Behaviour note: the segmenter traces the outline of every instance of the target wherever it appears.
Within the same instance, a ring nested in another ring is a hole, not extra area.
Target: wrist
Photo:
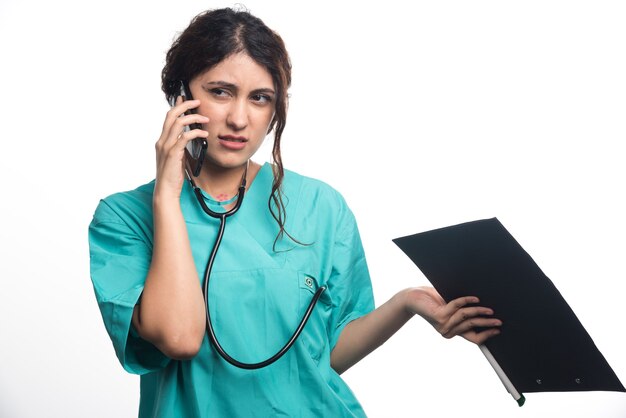
[[[396,303],[403,314],[406,316],[407,320],[411,318],[416,315],[412,302],[415,288],[406,288],[397,293],[392,299],[396,299]]]
[[[155,222],[158,220],[170,220],[182,215],[182,212],[180,202],[180,196],[178,196],[166,193],[156,193],[156,190],[152,202],[153,214]]]
[[[152,202],[153,204],[153,208],[156,209],[161,207],[165,207],[180,206],[180,198],[181,194],[180,191],[172,190],[155,185]]]

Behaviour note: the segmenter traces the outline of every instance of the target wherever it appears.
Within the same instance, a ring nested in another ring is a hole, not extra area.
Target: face
[[[266,136],[275,112],[275,100],[276,94],[272,78],[269,72],[244,53],[240,53],[230,56],[209,70],[190,80],[189,87],[193,98],[202,101],[196,112],[211,119],[203,128],[209,132],[207,152],[204,165],[210,165],[214,168],[233,168],[241,166],[256,153]]]

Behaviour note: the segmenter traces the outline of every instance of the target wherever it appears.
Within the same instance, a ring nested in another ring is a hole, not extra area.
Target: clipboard
[[[435,288],[447,302],[459,297],[471,295],[480,298],[480,305],[490,307],[503,322],[500,334],[490,339],[480,347],[508,390],[521,407],[524,402],[523,392],[610,391],[626,392],[626,390],[570,307],[549,278],[545,275],[531,257],[495,217],[447,227],[398,238],[392,240],[418,267]]]

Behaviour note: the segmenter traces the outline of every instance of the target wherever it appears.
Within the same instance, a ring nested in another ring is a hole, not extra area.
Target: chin
[[[243,157],[238,158],[218,159],[214,159],[207,156],[207,159],[205,161],[204,166],[209,166],[206,168],[212,169],[216,169],[220,170],[227,169],[225,170],[239,168],[246,164],[249,158]]]

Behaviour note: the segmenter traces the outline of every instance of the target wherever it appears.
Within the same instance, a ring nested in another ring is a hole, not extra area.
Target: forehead
[[[202,83],[221,81],[231,83],[243,88],[248,87],[255,89],[263,88],[266,89],[272,89],[274,85],[271,75],[267,70],[248,55],[244,53],[238,53],[230,55],[213,67],[198,76]]]

